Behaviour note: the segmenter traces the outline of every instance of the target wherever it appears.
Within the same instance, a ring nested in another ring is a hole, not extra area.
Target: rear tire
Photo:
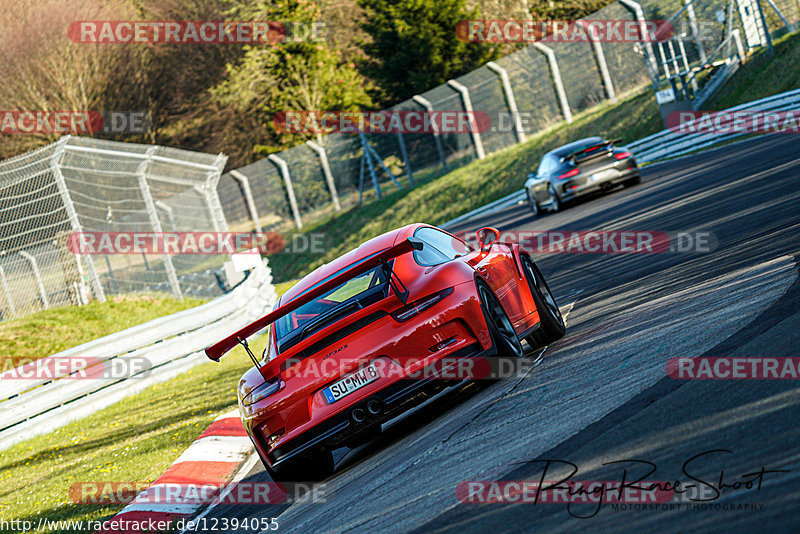
[[[482,281],[478,281],[477,288],[481,305],[493,344],[497,349],[497,356],[507,356],[520,358],[524,357],[524,350],[520,341],[506,313],[503,309],[499,301],[486,283]]]
[[[551,182],[548,186],[548,191],[552,198],[551,211],[554,212],[558,212],[564,209],[564,204],[560,199]]]
[[[627,180],[623,182],[623,186],[626,187],[631,187],[637,185],[641,183],[641,175],[639,175],[635,177]]]
[[[545,346],[565,336],[566,329],[564,321],[557,304],[544,278],[538,268],[529,256],[523,255],[521,260],[527,281],[540,318],[540,326],[526,338],[530,346],[535,349]]]
[[[293,458],[278,465],[277,468],[270,467],[262,458],[266,470],[275,482],[290,483],[318,482],[323,480],[332,474],[334,470],[334,462],[332,452],[325,450],[317,450],[297,458]]]

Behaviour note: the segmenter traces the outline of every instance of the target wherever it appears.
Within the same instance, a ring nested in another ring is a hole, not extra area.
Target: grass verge
[[[34,360],[128,328],[159,317],[175,313],[201,304],[207,300],[185,297],[182,302],[171,297],[158,295],[122,295],[114,297],[109,297],[106,303],[94,301],[84,306],[73,306],[41,311],[22,318],[0,323],[0,337],[3,341],[2,359],[6,362]]]
[[[242,348],[236,348],[220,363],[209,362],[194,368],[177,378],[151,387],[104,410],[45,435],[38,436],[0,452],[0,521],[20,520],[38,523],[40,516],[52,520],[96,521],[107,519],[123,508],[123,504],[110,505],[80,504],[72,502],[69,491],[73,483],[132,482],[146,485],[158,477],[218,415],[236,408],[236,385],[243,372],[252,365]],[[251,347],[260,353],[264,347],[264,337],[252,343]],[[50,528],[41,532],[71,532]]]

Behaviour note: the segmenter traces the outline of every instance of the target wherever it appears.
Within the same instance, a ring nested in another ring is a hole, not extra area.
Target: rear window
[[[568,149],[563,150],[558,152],[558,157],[564,158],[576,153],[583,151],[591,147],[598,146],[601,148],[609,147],[610,143],[602,139],[593,139],[595,140],[588,141],[575,145]]]
[[[376,293],[376,288],[383,287],[387,281],[385,273],[379,266],[369,271],[342,284],[274,322],[276,340],[281,348],[281,340],[291,336],[299,335],[301,329],[308,325],[310,329],[305,335],[315,331],[314,322],[319,323],[319,328],[326,326],[329,322],[320,322],[324,315],[351,303],[356,304],[351,312],[356,310],[361,298]],[[335,273],[325,280],[329,279],[353,267],[355,263]]]

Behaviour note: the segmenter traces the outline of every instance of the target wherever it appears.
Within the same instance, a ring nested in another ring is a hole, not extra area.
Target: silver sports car
[[[615,146],[616,140],[609,141],[599,137],[590,137],[567,144],[545,154],[536,172],[529,174],[524,186],[531,209],[536,216],[542,209],[558,211],[571,201],[587,194],[610,189],[618,185],[630,186],[641,182],[641,173],[632,153],[625,148]]]

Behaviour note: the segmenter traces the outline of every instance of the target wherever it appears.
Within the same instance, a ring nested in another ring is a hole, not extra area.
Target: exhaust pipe
[[[361,423],[366,420],[366,414],[363,409],[359,408],[354,408],[351,413],[351,419],[356,423]]]
[[[378,415],[383,411],[383,407],[381,401],[377,399],[370,399],[367,403],[367,408],[368,412],[372,415]]]

